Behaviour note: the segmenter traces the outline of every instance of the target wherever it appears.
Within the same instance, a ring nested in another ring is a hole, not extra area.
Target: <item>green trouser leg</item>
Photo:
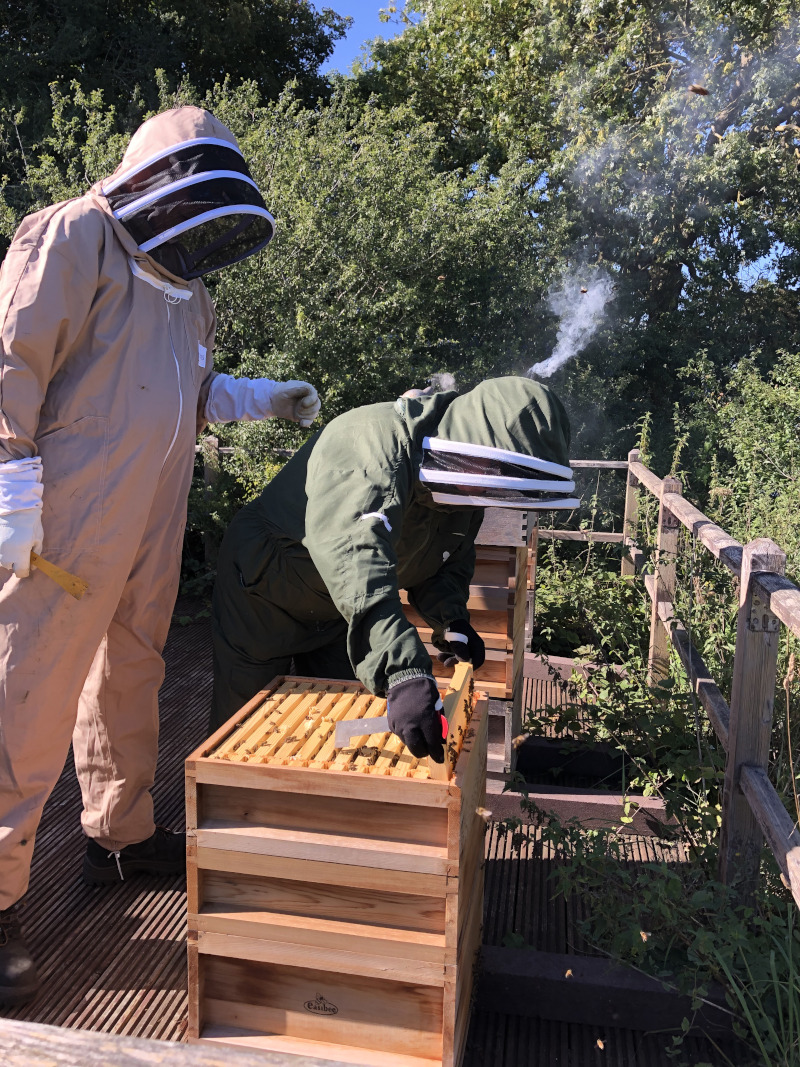
[[[332,618],[320,619],[317,613],[319,598],[309,591],[309,598],[304,602],[301,580],[294,569],[292,553],[283,552],[260,530],[253,530],[246,508],[233,522],[221,546],[212,606],[212,626],[214,677],[210,729],[215,731],[276,676],[294,673],[309,677],[355,678],[346,650],[346,623],[330,604]],[[261,549],[267,562],[263,570],[251,563],[255,549]],[[244,578],[250,567],[257,572],[257,579],[248,585]],[[298,618],[305,608],[308,618]]]
[[[297,675],[309,677],[354,680],[356,676],[352,667],[347,650],[346,637],[343,635],[325,645],[307,652],[297,654],[294,658],[292,670]]]
[[[214,685],[209,729],[212,733],[221,726],[277,675],[295,674],[299,676],[354,680],[355,676],[348,656],[345,637],[343,636],[319,648],[292,656],[275,658],[255,664],[235,655],[225,641],[214,640]]]
[[[291,657],[283,657],[265,661],[259,664],[249,663],[236,655],[224,641],[218,641],[215,634],[213,656],[214,679],[209,728],[209,733],[213,733],[238,711],[275,677],[291,673]]]

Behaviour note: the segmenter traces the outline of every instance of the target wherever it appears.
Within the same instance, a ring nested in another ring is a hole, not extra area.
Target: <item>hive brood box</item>
[[[511,509],[487,508],[483,523],[476,538],[476,563],[467,604],[471,624],[483,639],[486,651],[486,661],[475,673],[475,683],[491,697],[518,702],[521,698],[527,604],[531,567],[531,545],[537,531],[536,513]],[[432,658],[434,675],[445,680],[452,673],[438,662],[436,649],[431,643],[432,631],[430,625],[410,606],[406,590],[400,590],[405,616],[415,627]]]
[[[433,779],[426,761],[417,761],[393,734],[353,737],[351,746],[337,754],[332,745],[336,720],[385,715],[385,703],[353,682],[280,677],[186,760],[189,939],[189,1039],[305,1055],[372,1067],[459,1067],[463,1054],[481,924],[487,699],[472,693],[471,668],[462,666],[444,697],[450,728],[443,778]]]

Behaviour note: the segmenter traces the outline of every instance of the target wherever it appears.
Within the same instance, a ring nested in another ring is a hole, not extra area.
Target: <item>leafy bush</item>
[[[543,847],[560,859],[553,877],[553,891],[591,901],[590,913],[581,925],[582,936],[594,949],[635,966],[692,996],[695,1011],[717,983],[721,983],[739,1035],[752,1050],[750,1064],[794,1066],[800,1059],[800,942],[795,911],[770,852],[764,851],[759,889],[752,907],[739,904],[734,889],[718,883],[717,870],[725,755],[674,653],[668,678],[651,687],[647,675],[649,605],[641,583],[614,573],[612,553],[559,554],[550,546],[538,573],[537,610],[544,614],[537,638],[546,651],[548,640],[567,641],[585,669],[585,677],[575,671],[567,687],[571,700],[567,706],[541,708],[525,725],[530,732],[565,732],[583,743],[603,742],[625,755],[627,801],[623,821],[631,823],[639,795],[662,797],[668,818],[663,844],[670,861],[634,863],[624,835],[611,829],[590,830],[546,816],[527,800],[522,803],[542,826]],[[725,691],[729,687],[738,592],[719,567],[684,541],[679,560],[678,588],[684,590],[676,609]],[[788,698],[794,676],[787,678],[785,718],[778,712],[772,750],[771,778],[791,797],[787,767],[794,742],[786,743],[786,721],[798,715]],[[573,647],[583,632],[591,638],[582,647]]]
[[[632,580],[620,581],[618,558],[606,551],[586,552],[578,556],[554,540],[548,542],[537,568],[535,615],[532,631],[532,652],[561,656],[579,655],[596,661],[609,658],[630,648],[641,653],[642,622],[647,611],[646,596],[640,584]]]

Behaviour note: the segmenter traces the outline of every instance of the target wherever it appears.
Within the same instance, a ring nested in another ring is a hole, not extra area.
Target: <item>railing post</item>
[[[724,788],[719,863],[719,877],[724,884],[736,885],[741,901],[746,902],[751,899],[758,881],[763,837],[755,816],[740,787],[741,767],[746,764],[767,770],[776,684],[776,669],[780,635],[780,622],[760,596],[752,576],[765,572],[784,575],[786,554],[770,539],[757,539],[744,546],[741,572],[740,595],[730,709],[730,725]]]
[[[202,438],[203,451],[205,500],[210,509],[214,498],[216,483],[218,479],[220,464],[219,441],[217,437],[212,435],[208,435]],[[216,565],[218,550],[217,540],[213,531],[207,530],[203,534],[204,544],[204,557],[206,566],[212,570]]]
[[[530,651],[532,632],[535,616],[535,605],[538,559],[539,532],[538,519],[536,515],[533,519],[533,527],[528,548],[526,621],[525,628],[525,651]]]
[[[659,680],[668,677],[670,641],[669,631],[660,617],[659,604],[666,602],[674,603],[676,583],[676,562],[680,524],[678,519],[665,507],[662,498],[659,511],[652,603],[648,665],[648,684],[655,685]],[[661,495],[668,493],[681,493],[681,482],[676,478],[668,476],[663,479]]]
[[[516,546],[514,602],[512,621],[511,704],[511,717],[506,729],[510,729],[510,740],[522,733],[524,672],[524,654],[528,650],[526,634],[529,600],[528,567],[530,546],[538,544],[538,513],[530,510],[527,514],[525,530],[525,544]],[[516,750],[512,744],[510,748],[508,771],[513,772],[516,764]]]
[[[636,571],[632,554],[625,553],[627,548],[631,547],[636,538],[638,521],[638,489],[639,483],[628,468],[623,523],[623,548],[621,570],[622,575],[634,575]],[[641,453],[637,448],[628,452],[628,463],[641,461]]]

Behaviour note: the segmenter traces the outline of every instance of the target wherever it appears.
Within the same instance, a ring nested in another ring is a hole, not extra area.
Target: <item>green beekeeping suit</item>
[[[561,465],[548,496],[573,490],[568,467],[569,424],[562,405],[548,388],[523,377],[490,379],[463,395],[452,392],[361,407],[335,418],[300,449],[259,496],[236,516],[221,546],[213,611],[215,686],[212,725],[217,727],[277,674],[289,672],[292,659],[297,673],[334,677],[357,677],[372,693],[385,694],[390,684],[431,671],[430,657],[402,609],[399,589],[406,588],[410,603],[432,628],[434,644],[440,644],[449,625],[469,618],[467,603],[475,561],[474,541],[483,519],[483,506],[536,507],[542,501],[493,485],[509,479],[486,477],[485,470],[503,471],[494,457],[544,460],[539,469]],[[467,463],[470,475],[422,471],[427,457]],[[434,448],[459,450],[468,456],[434,453]],[[555,506],[575,506],[573,499]]]

